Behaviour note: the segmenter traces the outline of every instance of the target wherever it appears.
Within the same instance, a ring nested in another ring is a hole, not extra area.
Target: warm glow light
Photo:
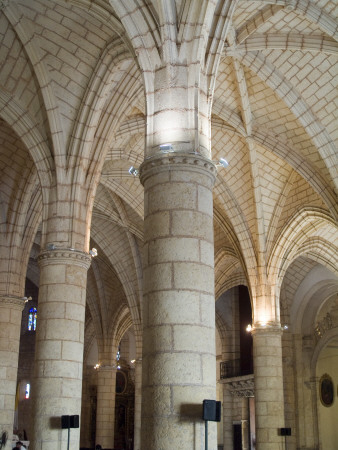
[[[94,367],[94,369],[99,369],[100,367],[100,363],[97,363]]]
[[[251,332],[252,331],[252,327],[250,323],[248,326],[247,324],[246,330],[247,332]]]
[[[136,360],[134,359],[130,361],[133,365],[134,364]]]

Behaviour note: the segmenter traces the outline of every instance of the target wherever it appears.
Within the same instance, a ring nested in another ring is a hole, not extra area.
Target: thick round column
[[[282,450],[284,445],[284,437],[280,436],[278,432],[279,428],[285,427],[284,416],[284,404],[281,337],[282,333],[281,327],[275,326],[265,326],[267,327],[253,328],[252,332],[253,338],[253,347],[254,369],[255,395],[256,433],[256,445],[259,450]]]
[[[115,408],[116,384],[116,367],[102,364],[98,370],[97,399],[96,431],[96,444],[100,444],[104,448],[114,449],[114,445]]]
[[[9,439],[6,448],[11,449],[11,441],[13,429],[16,389],[17,380],[18,358],[19,350],[22,313],[24,306],[24,299],[14,296],[4,295],[0,295],[0,389],[0,432],[7,431]]]
[[[37,328],[36,333],[35,376],[32,390],[33,410],[33,450],[57,450],[67,447],[68,429],[60,429],[60,419],[62,415],[80,415],[81,409],[84,329],[87,272],[91,259],[88,254],[68,249],[59,249],[43,252],[39,255],[40,279]],[[72,428],[70,434],[70,448],[79,448],[79,428]]]
[[[147,160],[141,167],[140,176],[145,192],[144,293],[142,383],[142,450],[171,450],[175,448],[194,449],[203,447],[204,437],[204,423],[201,419],[203,399],[216,399],[215,316],[214,278],[213,211],[212,190],[215,177],[215,165],[197,154],[158,155]],[[209,445],[212,450],[217,447],[215,423],[209,422]]]
[[[141,450],[141,412],[142,390],[142,360],[135,360],[135,398],[134,421],[134,450]]]

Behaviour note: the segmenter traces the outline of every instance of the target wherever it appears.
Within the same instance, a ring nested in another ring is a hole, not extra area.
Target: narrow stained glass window
[[[25,394],[25,398],[28,399],[30,398],[30,384],[26,384]]]
[[[28,321],[28,330],[31,331],[35,331],[36,329],[37,313],[37,309],[35,308],[31,308],[29,312]]]

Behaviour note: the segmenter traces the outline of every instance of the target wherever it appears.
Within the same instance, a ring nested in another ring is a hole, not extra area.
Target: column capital
[[[283,331],[282,327],[281,327],[280,323],[274,322],[272,322],[265,325],[258,323],[253,324],[251,331],[252,335],[258,335],[262,336],[267,335],[282,335]]]
[[[6,294],[8,295],[0,295],[0,307],[5,305],[10,307],[14,307],[22,311],[24,309],[25,303],[28,299],[25,297],[20,297],[12,295]]]
[[[143,186],[147,179],[152,176],[161,172],[166,172],[169,170],[178,170],[191,171],[199,173],[209,176],[211,185],[212,187],[214,184],[216,179],[217,171],[215,163],[211,160],[197,153],[191,152],[192,153],[177,151],[173,152],[156,154],[150,157],[145,160],[140,167],[140,180]]]
[[[6,8],[9,4],[9,0],[0,0],[0,11]]]
[[[114,363],[114,365],[102,364],[104,365],[101,365],[97,368],[98,372],[107,371],[111,371],[111,372],[115,371],[116,373],[117,369],[117,367]]]
[[[51,264],[58,264],[77,265],[82,267],[87,270],[89,269],[91,262],[92,257],[88,253],[73,249],[69,248],[56,248],[52,250],[44,250],[39,254],[38,259],[38,263],[40,267],[42,267]]]

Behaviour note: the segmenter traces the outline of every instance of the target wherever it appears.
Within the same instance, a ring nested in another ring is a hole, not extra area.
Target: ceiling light
[[[229,166],[229,164],[225,158],[220,158],[218,162],[218,166],[219,165],[225,168]]]
[[[140,171],[133,166],[132,165],[129,169],[129,173],[134,176],[136,176],[134,177],[138,176],[139,172]]]
[[[93,259],[95,257],[98,255],[98,252],[96,248],[92,248],[89,252],[89,253]]]
[[[161,152],[167,152],[174,151],[173,148],[172,144],[170,143],[164,143],[166,144],[161,144],[159,147]]]

